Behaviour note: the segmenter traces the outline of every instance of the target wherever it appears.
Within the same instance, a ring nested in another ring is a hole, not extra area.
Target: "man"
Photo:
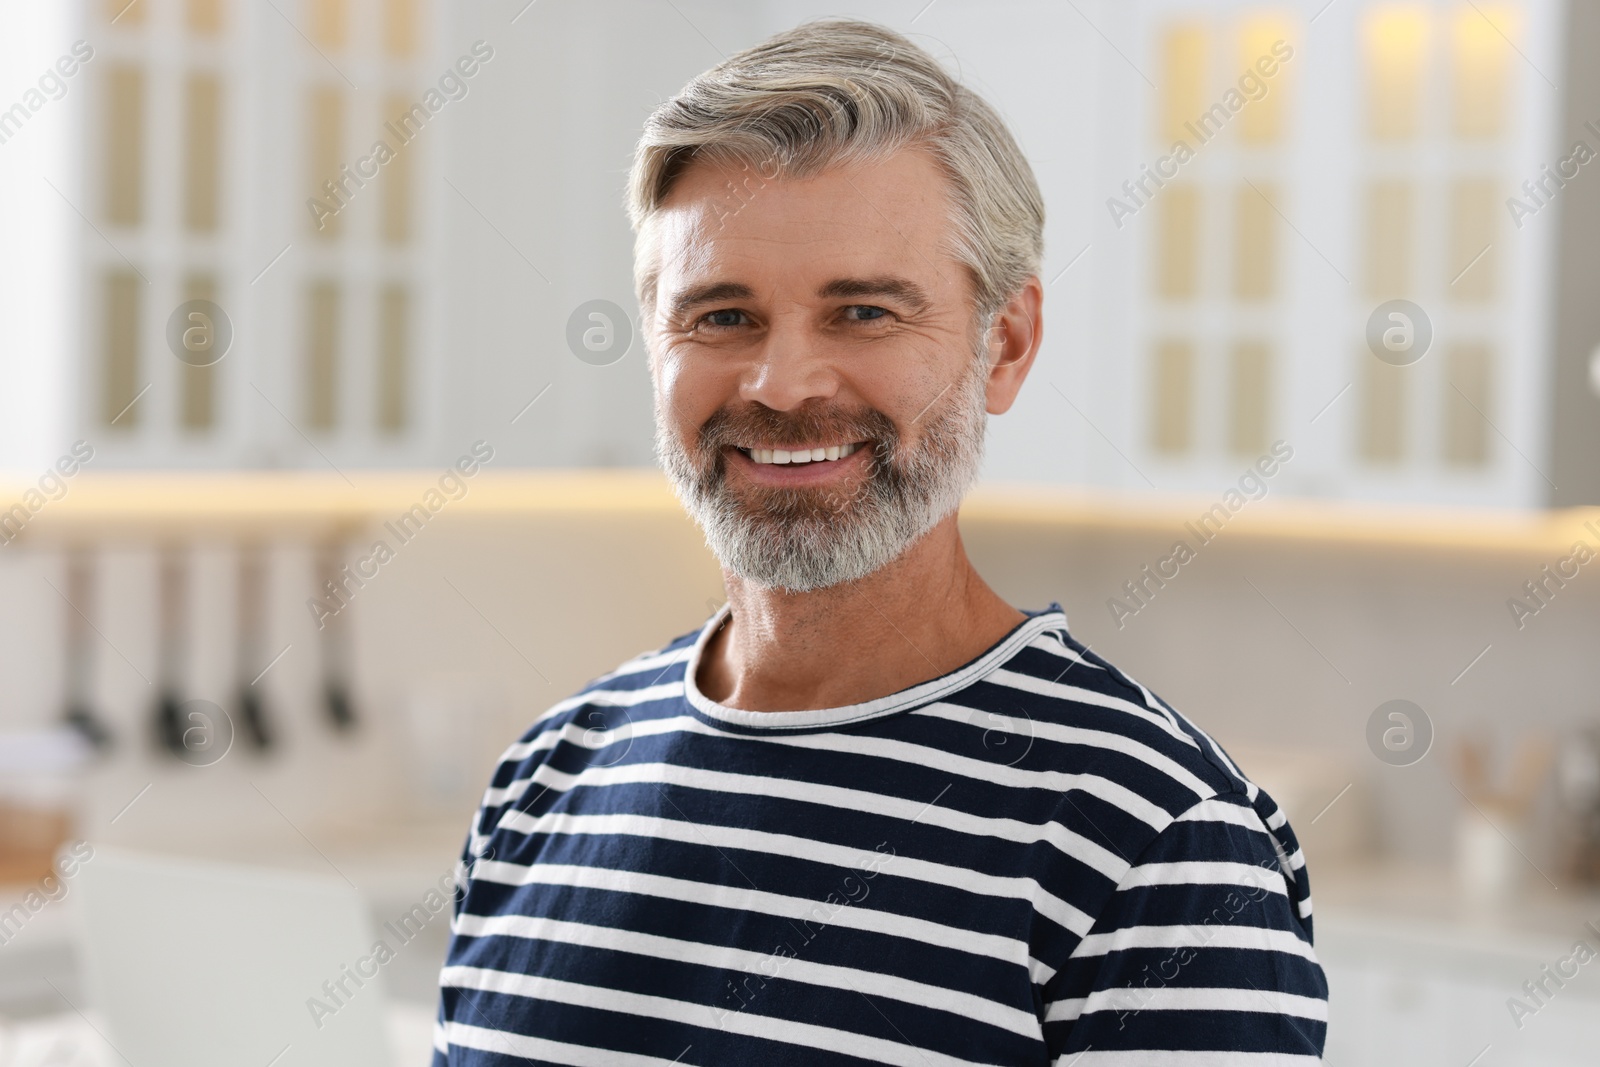
[[[551,709],[503,756],[470,834],[442,990],[435,1064],[1159,1064],[1317,1063],[1326,1030],[1326,983],[1311,946],[1311,905],[1302,855],[1281,813],[1202,730],[1070,636],[1061,607],[1019,612],[987,586],[963,553],[956,507],[978,471],[985,417],[1009,409],[1041,344],[1041,199],[1028,164],[995,112],[905,38],[867,23],[810,23],[726,60],[651,115],[630,184],[638,293],[655,389],[658,456],[723,567],[729,602],[702,627],[627,663]]]

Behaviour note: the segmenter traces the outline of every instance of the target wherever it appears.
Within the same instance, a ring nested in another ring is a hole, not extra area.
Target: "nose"
[[[741,401],[757,403],[777,411],[790,411],[813,399],[830,400],[839,392],[839,377],[824,344],[805,336],[800,327],[787,326],[771,328],[741,375],[739,390]]]

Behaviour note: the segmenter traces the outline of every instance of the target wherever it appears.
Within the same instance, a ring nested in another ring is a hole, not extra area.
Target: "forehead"
[[[809,178],[766,177],[773,169],[694,163],[684,170],[650,223],[655,229],[652,251],[659,267],[657,297],[664,307],[683,289],[721,281],[746,284],[762,293],[803,289],[809,292],[840,276],[900,276],[914,280],[937,299],[954,299],[964,292],[962,271],[945,248],[949,227],[949,184],[934,158],[925,150],[909,147],[877,161],[832,168]]]

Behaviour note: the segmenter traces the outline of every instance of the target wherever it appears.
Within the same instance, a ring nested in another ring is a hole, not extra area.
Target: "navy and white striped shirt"
[[[1197,1067],[1318,1063],[1325,1039],[1327,983],[1312,948],[1311,903],[1302,853],[1283,815],[1204,732],[1071,636],[1055,603],[957,671],[865,704],[813,711],[751,712],[719,706],[693,685],[700,651],[729,609],[658,651],[639,656],[548,711],[502,758],[469,835],[441,991],[433,1067],[487,1067],[531,1062],[574,1065],[1121,1065]]]

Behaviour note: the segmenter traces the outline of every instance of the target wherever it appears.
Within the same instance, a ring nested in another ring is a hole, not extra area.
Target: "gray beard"
[[[986,362],[979,357],[946,399],[922,414],[922,436],[915,449],[904,448],[894,424],[877,410],[851,416],[782,413],[763,408],[733,414],[722,410],[702,427],[693,450],[684,447],[666,424],[659,400],[656,406],[656,453],[680,501],[705,534],[706,542],[723,566],[744,580],[770,588],[804,592],[860,580],[894,561],[956,508],[977,477],[981,465],[986,414]],[[865,439],[871,452],[863,481],[846,489],[768,488],[737,494],[728,487],[723,447],[737,443],[769,445],[804,441]]]

